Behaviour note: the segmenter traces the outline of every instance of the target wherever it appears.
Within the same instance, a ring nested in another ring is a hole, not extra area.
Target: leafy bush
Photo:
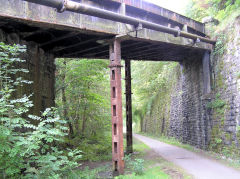
[[[142,175],[144,173],[144,169],[143,165],[144,161],[143,159],[135,159],[135,160],[131,162],[134,172],[138,175]]]
[[[240,1],[238,0],[205,0],[201,1],[195,0],[191,0],[187,9],[186,14],[187,16],[195,19],[201,21],[203,17],[210,16],[214,17],[219,20],[221,20],[220,21],[224,19],[228,16],[234,11],[240,8]]]
[[[110,103],[109,96],[110,92],[108,87],[109,83],[108,63],[104,60],[70,59],[57,59],[56,62],[57,67],[56,84],[56,99],[55,101],[62,116],[68,120],[69,130],[69,136],[65,138],[66,146],[71,146],[80,150],[83,152],[82,160],[96,161],[101,160],[110,159],[112,150],[111,143],[112,145],[111,136],[111,124]]]
[[[224,53],[226,46],[225,48],[226,38],[225,34],[222,33],[218,35],[217,38],[217,42],[216,42],[213,54],[215,56],[219,56],[221,57]]]
[[[133,161],[131,155],[126,155],[124,158],[125,163],[127,168],[131,169],[136,175],[143,175],[144,173],[144,160],[142,159],[133,159]]]
[[[95,136],[91,136],[90,138],[80,138],[79,136],[69,140],[67,138],[67,143],[74,147],[82,151],[83,157],[80,159],[83,160],[94,161],[107,160],[111,159],[112,145],[111,133],[106,133],[105,135],[103,134],[99,134]]]
[[[19,77],[23,73],[27,73],[27,70],[19,68],[15,68],[16,64],[17,63],[25,62],[19,58],[20,53],[25,52],[25,47],[17,45],[11,46],[0,42],[0,89],[1,87],[0,96],[0,178],[58,178],[67,174],[68,171],[78,166],[77,160],[81,157],[79,150],[68,150],[67,155],[63,155],[63,151],[59,150],[58,144],[62,141],[62,137],[66,135],[65,120],[61,120],[55,110],[51,109],[47,109],[43,113],[41,117],[30,115],[26,118],[29,108],[33,106],[32,102],[29,99],[30,96],[23,95],[23,98],[17,98],[15,92],[14,94],[16,88],[25,84],[29,84],[30,82]],[[37,121],[38,125],[34,125],[29,122],[30,119]]]
[[[220,108],[220,109],[224,107],[226,104],[226,102],[221,99],[220,98],[220,94],[217,94],[215,100],[209,103],[208,102],[207,108],[217,109]]]

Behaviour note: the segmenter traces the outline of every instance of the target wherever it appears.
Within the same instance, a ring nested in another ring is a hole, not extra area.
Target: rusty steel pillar
[[[124,163],[123,159],[124,155],[123,142],[123,130],[122,109],[122,98],[121,77],[121,45],[120,40],[115,39],[113,43],[111,44],[110,45],[110,73],[111,95],[111,100],[112,122],[112,159],[114,172],[118,174],[123,174],[124,172]]]
[[[133,153],[133,148],[132,143],[133,145],[132,134],[132,100],[131,83],[131,61],[129,60],[125,60],[125,78],[126,96],[126,126],[127,148],[127,153]]]

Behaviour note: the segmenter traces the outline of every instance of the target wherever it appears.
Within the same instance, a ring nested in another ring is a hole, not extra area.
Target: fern
[[[25,52],[25,47],[17,45],[11,46],[0,43],[0,125],[0,178],[58,178],[63,177],[68,174],[69,171],[78,166],[77,160],[81,157],[81,152],[77,150],[68,150],[67,153],[58,148],[62,141],[62,137],[66,135],[66,126],[65,128],[66,121],[59,118],[56,109],[52,108],[47,109],[43,112],[41,117],[32,115],[28,115],[28,119],[21,116],[25,116],[33,105],[29,99],[31,95],[30,96],[24,95],[20,98],[15,98],[13,94],[17,86],[21,86],[24,84],[30,84],[32,83],[19,77],[14,80],[9,76],[15,75],[20,72],[27,73],[27,70],[15,68],[15,63],[21,63],[25,61],[18,58],[19,54]],[[29,119],[36,121],[37,125],[30,123]]]

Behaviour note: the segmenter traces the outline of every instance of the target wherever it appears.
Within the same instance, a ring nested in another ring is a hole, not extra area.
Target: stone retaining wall
[[[223,147],[226,146],[233,151],[238,151],[240,143],[240,58],[240,18],[237,18],[230,28],[229,26],[226,31],[219,33],[222,34],[222,42],[220,41],[216,46],[217,51],[213,52],[211,61],[212,87],[212,92],[209,94],[203,94],[203,70],[201,57],[194,57],[191,59],[185,60],[177,67],[176,71],[181,71],[175,74],[176,83],[173,85],[171,90],[163,95],[158,100],[164,99],[164,96],[171,96],[168,102],[163,104],[159,102],[155,102],[153,103],[159,106],[153,106],[151,114],[154,114],[157,109],[162,109],[160,114],[156,117],[152,115],[148,116],[144,119],[144,124],[149,127],[143,129],[147,132],[157,134],[162,134],[160,129],[167,128],[167,132],[164,135],[172,136],[182,141],[182,142],[191,144],[200,148],[213,150],[219,152],[223,152],[226,148]],[[155,129],[158,125],[158,131],[150,131],[150,129]],[[169,76],[169,81],[172,81],[174,75]],[[148,122],[153,117],[155,122]],[[165,116],[163,123],[163,116]]]

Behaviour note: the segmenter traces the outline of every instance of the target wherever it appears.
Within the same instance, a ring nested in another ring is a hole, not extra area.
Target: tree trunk
[[[67,103],[65,90],[65,86],[66,70],[66,62],[65,59],[63,63],[64,65],[64,70],[62,80],[63,80],[62,95],[62,100],[64,109],[63,112],[64,118],[67,122],[69,129],[69,137],[73,136],[73,127],[68,116],[67,107]]]
[[[143,119],[141,117],[140,122],[140,128],[142,129],[140,129],[142,133],[143,131]]]
[[[87,118],[86,117],[86,113],[87,105],[85,105],[83,114],[82,123],[82,131],[81,129],[82,135],[84,135],[85,131]]]

